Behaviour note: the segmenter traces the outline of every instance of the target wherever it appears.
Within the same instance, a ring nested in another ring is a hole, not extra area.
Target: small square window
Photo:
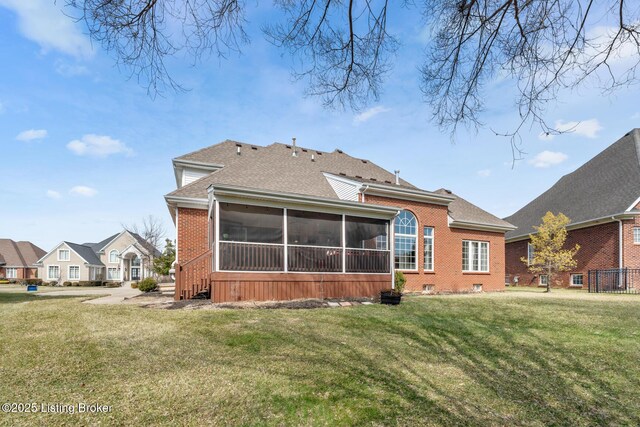
[[[540,275],[539,278],[539,285],[542,286],[547,286],[548,284],[548,275]]]
[[[583,274],[572,274],[571,277],[571,286],[583,287]]]

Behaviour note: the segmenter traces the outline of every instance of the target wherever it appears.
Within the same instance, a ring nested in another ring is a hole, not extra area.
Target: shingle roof
[[[130,233],[142,247],[152,254],[152,256],[157,257],[161,255],[161,252],[151,244],[148,241],[138,234],[133,232],[130,232]]]
[[[624,212],[640,197],[640,129],[634,129],[573,172],[562,177],[556,184],[505,220],[515,225],[519,229],[506,233],[506,239],[534,233],[533,226],[539,225],[543,216],[549,211],[556,213],[561,212],[570,218],[572,224],[610,216]]]
[[[104,265],[94,250],[89,246],[82,245],[70,242],[65,241],[64,243],[72,249],[88,263],[92,265],[102,266]]]
[[[438,189],[434,193],[452,196],[455,198],[448,206],[449,214],[454,221],[469,222],[483,224],[500,227],[511,227],[512,224],[493,215],[446,189]]]
[[[0,257],[5,265],[19,267],[32,267],[46,252],[32,243],[27,241],[20,241],[16,242],[10,239],[0,239]]]
[[[96,253],[97,253],[113,240],[121,234],[119,233],[115,233],[117,234],[112,235],[105,239],[97,243],[84,243],[81,245],[91,247],[92,250]]]
[[[241,155],[236,154],[236,143],[225,142],[187,155],[192,161],[197,154],[198,161],[205,162],[205,153],[227,151],[221,158],[211,157],[208,161],[212,163],[223,164],[225,167],[206,176],[169,194],[171,196],[177,196],[197,198],[206,198],[208,186],[218,184],[226,184],[271,191],[287,192],[305,195],[337,199],[337,196],[324,176],[323,172],[346,176],[358,176],[368,179],[374,178],[379,182],[395,182],[395,175],[367,160],[352,157],[338,150],[331,152],[324,152],[297,146],[297,157],[292,156],[293,150],[291,145],[276,143],[263,147],[253,145],[241,144]],[[416,188],[402,179],[402,184],[408,187]]]
[[[293,146],[284,144],[275,143],[265,147],[234,142],[228,140],[221,143],[177,158],[177,159],[224,165],[223,168],[167,194],[171,196],[206,199],[208,188],[212,185],[223,184],[254,189],[335,199],[339,198],[323,174],[327,173],[364,183],[375,183],[379,185],[387,185],[391,188],[400,188],[423,191],[401,178],[399,185],[395,185],[395,175],[368,160],[353,157],[339,150],[324,152],[297,146],[297,156],[293,156]],[[450,208],[458,220],[507,227],[511,225],[455,195],[456,199],[451,203]],[[237,154],[237,146],[240,146],[241,154]]]

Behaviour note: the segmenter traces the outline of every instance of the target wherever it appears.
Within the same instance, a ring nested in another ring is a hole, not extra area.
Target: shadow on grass
[[[601,364],[598,371],[587,365],[584,358],[593,356],[583,348],[579,357],[574,354],[575,348],[561,341],[544,338],[538,330],[545,326],[525,320],[513,328],[513,319],[523,315],[515,311],[492,315],[487,325],[467,313],[456,319],[455,313],[435,314],[424,309],[425,301],[414,301],[397,309],[371,310],[364,315],[359,310],[334,312],[342,323],[334,336],[316,332],[324,325],[303,328],[261,327],[240,333],[243,337],[225,341],[239,351],[248,350],[240,365],[237,358],[228,358],[223,355],[214,362],[222,370],[230,363],[246,370],[249,379],[253,371],[287,377],[291,383],[305,385],[292,394],[281,394],[265,383],[261,393],[270,397],[273,411],[289,414],[295,422],[309,423],[309,418],[295,418],[305,411],[312,414],[315,407],[331,408],[334,404],[349,409],[349,424],[388,423],[455,425],[640,425],[639,401],[629,397],[640,390],[640,383],[636,377],[623,378],[623,386],[613,384],[607,373],[616,369],[615,364]],[[264,363],[271,357],[288,348],[292,351],[286,362]],[[427,363],[438,368],[427,371],[421,369]],[[449,372],[461,373],[459,379]],[[358,401],[359,407],[349,408]]]

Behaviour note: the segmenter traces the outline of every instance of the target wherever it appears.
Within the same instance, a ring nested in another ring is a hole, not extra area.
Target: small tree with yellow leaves
[[[568,217],[561,213],[555,215],[551,212],[547,212],[542,219],[542,224],[534,228],[537,232],[529,235],[531,244],[534,252],[532,261],[526,257],[522,257],[521,260],[529,265],[529,272],[536,274],[544,273],[548,276],[546,293],[551,291],[551,284],[555,275],[560,272],[564,272],[576,267],[577,262],[574,258],[580,247],[577,243],[573,249],[564,249],[567,233],[566,227],[570,220]]]

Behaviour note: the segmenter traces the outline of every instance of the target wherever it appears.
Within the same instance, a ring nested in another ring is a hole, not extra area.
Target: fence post
[[[599,293],[599,276],[600,272],[601,271],[597,270],[595,272],[595,287],[596,293]]]

